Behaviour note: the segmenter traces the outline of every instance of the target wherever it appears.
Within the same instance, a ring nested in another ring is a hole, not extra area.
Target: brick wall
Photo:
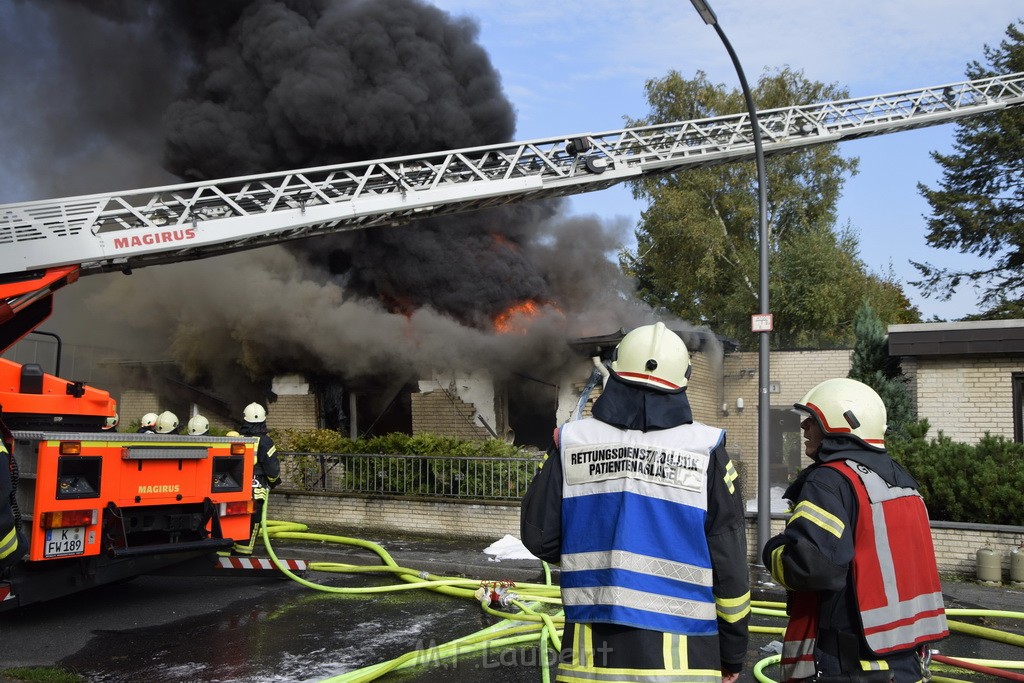
[[[140,422],[143,415],[151,412],[159,414],[162,410],[159,399],[154,393],[148,391],[133,389],[124,389],[118,401],[119,430],[126,430],[130,424]]]
[[[268,519],[305,523],[313,530],[334,527],[357,528],[371,535],[406,533],[479,539],[483,542],[509,534],[519,539],[519,504],[478,504],[431,500],[423,501],[389,497],[366,498],[327,493],[307,492],[289,492],[278,490],[271,495]],[[1016,527],[932,522],[932,534],[939,570],[941,574],[971,577],[976,575],[976,554],[981,547],[989,546],[1001,555],[1004,581],[1009,577],[1010,553],[1024,543],[1024,527]],[[748,559],[753,564],[761,563],[757,553],[757,517],[747,516]],[[770,534],[780,533],[785,523],[783,516],[772,516]]]
[[[1014,412],[1012,382],[1012,373],[1024,371],[1024,359],[992,355],[972,355],[935,358],[920,357],[910,362],[904,360],[904,371],[913,377],[911,388],[919,418],[927,418],[931,426],[930,437],[935,437],[940,430],[955,441],[975,444],[987,433],[1014,439]]]
[[[720,383],[721,354],[693,353],[691,357],[692,369],[687,390],[687,394],[695,420],[707,424],[719,426],[719,421],[721,401]]]
[[[492,437],[487,429],[476,422],[476,408],[442,389],[411,394],[412,426],[412,434],[430,433],[470,440],[485,440]]]
[[[267,413],[267,424],[268,428],[283,429],[313,430],[318,427],[317,419],[318,411],[315,394],[296,394],[294,395],[279,395],[277,400],[269,406]]]
[[[757,490],[757,481],[759,356],[758,352],[742,352],[728,355],[724,358],[720,383],[721,398],[717,403],[716,415],[707,423],[726,429],[730,455],[740,466],[743,490],[747,498],[753,497]],[[846,377],[849,371],[852,351],[848,349],[818,351],[787,351],[771,352],[769,359],[770,382],[778,384],[779,392],[768,394],[772,409],[789,409],[812,387],[824,380],[837,377]],[[740,412],[736,407],[736,398],[743,398],[744,408]],[[729,414],[724,416],[720,410],[723,403],[727,406]],[[805,457],[802,464],[811,464]]]
[[[477,504],[411,500],[384,497],[368,498],[316,492],[302,493],[283,492],[279,490],[272,494],[267,518],[305,523],[315,530],[319,526],[340,526],[364,529],[370,532],[384,533],[398,531],[437,536],[488,538],[511,534],[519,538],[519,504]]]

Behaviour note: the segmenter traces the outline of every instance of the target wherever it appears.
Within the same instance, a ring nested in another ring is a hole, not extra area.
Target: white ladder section
[[[595,191],[645,175],[753,159],[755,150],[747,113],[599,133],[589,133],[355,163],[152,188],[23,203],[0,205],[0,275],[77,264],[83,275],[200,258],[333,232],[408,223],[423,218],[459,213],[523,201]],[[1024,74],[1020,73],[875,96],[760,111],[758,115],[765,155],[783,154],[811,145],[831,143],[951,122],[957,119],[1024,104]]]

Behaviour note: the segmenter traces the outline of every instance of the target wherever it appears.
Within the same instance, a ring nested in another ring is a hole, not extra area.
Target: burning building
[[[474,426],[498,438],[542,431],[528,427],[557,403],[558,376],[574,357],[568,341],[646,322],[651,313],[635,303],[613,259],[628,225],[565,215],[560,201],[550,200],[413,223],[402,228],[376,228],[314,238],[196,262],[141,269],[130,275],[95,275],[60,295],[53,327],[71,342],[107,349],[137,386],[155,385],[172,405],[190,404],[228,420],[253,400],[272,403],[284,392],[305,386],[314,399],[317,424],[359,433],[413,427],[413,394],[486,375],[495,392]],[[300,168],[510,141],[515,131],[515,114],[470,19],[454,17],[419,0],[228,0],[214,4],[197,0],[114,0],[102,3],[63,1],[16,3],[4,25],[0,60],[9,101],[18,101],[20,115],[9,116],[10,149],[32,148],[33,156],[20,157],[26,189],[10,201]]]

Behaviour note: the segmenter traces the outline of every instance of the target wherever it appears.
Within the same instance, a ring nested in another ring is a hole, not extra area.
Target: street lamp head
[[[705,0],[691,0],[693,5],[707,25],[708,24],[713,26],[717,24],[717,17]]]

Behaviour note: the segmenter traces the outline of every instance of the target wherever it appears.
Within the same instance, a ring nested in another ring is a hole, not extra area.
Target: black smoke
[[[514,137],[514,113],[471,19],[455,17],[417,0],[79,0],[18,0],[0,11],[0,68],[4,147],[14,150],[3,165],[24,180],[3,201],[87,193],[382,158],[504,142]],[[364,230],[193,263],[143,269],[130,276],[93,276],[61,294],[66,324],[145,359],[173,358],[193,376],[222,387],[258,384],[282,372],[328,372],[347,378],[485,366],[502,373],[550,374],[566,360],[565,339],[629,327],[650,314],[634,304],[609,255],[625,237],[626,226],[587,218],[566,219],[557,200],[381,229]],[[496,315],[522,300],[546,304],[526,336],[494,334],[491,324]],[[97,326],[86,308],[102,311],[106,323]]]

